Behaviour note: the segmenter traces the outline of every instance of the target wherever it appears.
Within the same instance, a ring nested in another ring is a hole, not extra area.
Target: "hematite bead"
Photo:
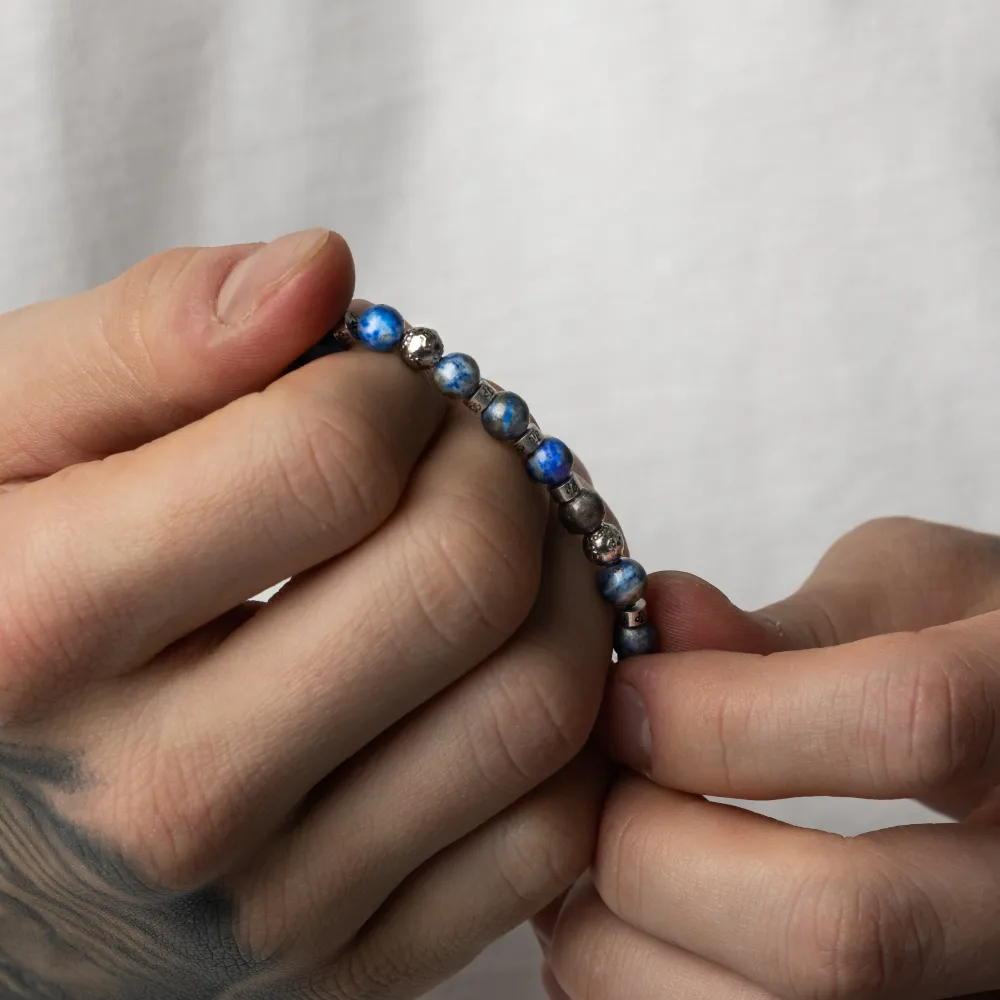
[[[433,377],[438,388],[445,396],[467,399],[471,398],[480,386],[481,379],[479,366],[471,356],[460,353],[452,353],[443,357],[434,368]]]
[[[550,494],[554,500],[560,503],[565,503],[575,498],[581,491],[584,487],[583,482],[578,474],[574,473],[563,483],[550,489]]]
[[[608,566],[618,562],[624,553],[625,542],[623,534],[617,526],[609,523],[605,523],[584,538],[584,552],[592,562],[602,566]]]
[[[659,638],[655,627],[649,624],[645,624],[629,628],[618,626],[615,631],[614,642],[614,648],[620,661],[633,656],[653,654],[659,651]]]
[[[525,458],[530,457],[542,442],[542,434],[540,428],[535,424],[531,424],[528,429],[522,437],[514,443],[514,447],[518,454]]]
[[[570,532],[576,534],[588,534],[597,530],[603,522],[606,511],[605,503],[597,493],[590,489],[584,488],[571,500],[559,506],[558,512],[561,523]]]
[[[465,400],[465,404],[473,413],[480,414],[487,408],[497,394],[497,390],[492,387],[487,381],[481,381],[473,395]]]
[[[392,351],[401,341],[405,331],[404,319],[398,311],[388,305],[375,305],[364,311],[358,319],[358,338],[370,349],[381,352]]]
[[[481,418],[484,429],[492,436],[503,441],[516,441],[524,435],[529,426],[529,409],[527,404],[517,393],[502,391],[497,393],[482,412]]]
[[[527,461],[528,472],[535,480],[550,486],[556,486],[566,481],[572,475],[573,455],[567,445],[557,438],[549,437],[544,439],[539,447]]]
[[[441,360],[443,353],[443,342],[437,331],[424,327],[413,327],[406,332],[400,346],[400,354],[406,364],[416,369],[425,369],[434,367]]]
[[[598,575],[598,588],[603,598],[617,607],[623,608],[634,603],[642,596],[646,584],[647,574],[643,567],[635,559],[625,558],[615,564],[604,569]]]
[[[351,310],[346,310],[344,318],[344,326],[349,336],[356,340],[359,339],[358,314]]]
[[[629,628],[633,628],[647,623],[648,619],[646,602],[644,598],[641,598],[629,607],[622,609],[618,612],[618,624],[622,627]]]

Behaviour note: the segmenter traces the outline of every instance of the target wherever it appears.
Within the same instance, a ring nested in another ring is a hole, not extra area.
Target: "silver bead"
[[[465,404],[473,413],[480,414],[492,401],[497,394],[497,390],[483,380],[476,391],[469,399],[465,400]]]
[[[400,354],[406,364],[415,369],[426,369],[434,367],[443,356],[444,352],[443,342],[437,331],[424,327],[413,327],[406,332],[400,345]]]
[[[594,490],[587,488],[582,488],[574,498],[560,505],[558,511],[560,521],[567,530],[575,534],[587,534],[598,529],[603,522],[606,512],[606,506],[603,500]]]
[[[518,454],[526,458],[535,452],[541,443],[543,436],[539,427],[535,424],[531,424],[525,434],[518,440],[514,443],[514,447]]]
[[[626,628],[632,628],[644,625],[648,622],[648,616],[645,598],[641,598],[626,609],[621,609],[618,613],[618,621],[620,626]]]
[[[582,479],[574,472],[569,479],[560,485],[550,489],[550,494],[554,500],[560,503],[566,503],[576,498],[584,487]]]
[[[625,543],[624,536],[618,527],[609,523],[604,523],[593,532],[585,536],[583,543],[584,551],[588,559],[599,566],[609,566],[618,562],[624,553]]]
[[[350,347],[357,343],[357,339],[351,334],[346,324],[343,324],[335,330],[333,334],[334,339],[345,346]]]

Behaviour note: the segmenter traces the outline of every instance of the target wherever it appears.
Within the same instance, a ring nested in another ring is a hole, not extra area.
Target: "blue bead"
[[[546,437],[527,461],[528,473],[537,481],[550,486],[558,486],[570,478],[573,466],[573,454],[566,444],[557,438]]]
[[[646,572],[640,563],[633,559],[624,558],[615,564],[600,571],[597,578],[599,591],[604,599],[618,607],[627,607],[639,599],[644,592],[647,576]]]
[[[398,311],[387,305],[376,305],[367,309],[357,319],[357,335],[360,341],[371,349],[382,352],[392,351],[402,340],[405,328],[403,318]]]
[[[618,626],[615,631],[614,646],[620,660],[634,656],[651,654],[659,651],[659,638],[655,627],[648,623],[643,625],[629,628]]]
[[[434,368],[433,377],[438,389],[446,396],[467,399],[474,395],[480,384],[480,369],[475,360],[468,355],[460,353],[452,353],[443,357]]]
[[[498,393],[482,413],[481,418],[483,426],[491,436],[503,441],[515,441],[522,437],[529,427],[529,409],[527,403],[519,396],[513,392],[503,391]]]

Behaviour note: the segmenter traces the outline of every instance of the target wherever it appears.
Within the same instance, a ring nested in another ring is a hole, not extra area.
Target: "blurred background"
[[[1000,5],[982,0],[505,0],[500,4],[462,0],[171,0],[8,0],[0,5],[0,310],[84,289],[165,246],[258,240],[321,224],[343,233],[356,253],[359,295],[390,302],[479,359],[486,374],[526,397],[545,428],[566,438],[586,461],[626,528],[632,549],[649,568],[682,568],[709,578],[744,606],[761,606],[795,588],[834,538],[869,517],[900,512],[996,531],[1000,473],[995,441],[1000,300],[1000,63],[996,58]],[[534,945],[521,932],[502,942],[436,997],[541,998]],[[913,804],[810,800],[769,805],[771,815],[846,833],[926,816]]]

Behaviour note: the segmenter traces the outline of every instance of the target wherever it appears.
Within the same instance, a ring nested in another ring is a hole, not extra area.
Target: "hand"
[[[354,279],[350,253],[339,237],[316,230],[267,245],[175,251],[148,260],[104,288],[0,317],[0,937],[0,996],[54,1000],[140,1000],[401,998],[419,994],[565,889],[589,863],[603,787],[600,765],[580,754],[598,711],[610,649],[611,614],[598,597],[578,539],[548,529],[548,499],[524,473],[517,455],[487,438],[469,411],[447,405],[429,383],[398,361],[359,350],[314,361],[278,377],[345,312]],[[267,605],[247,599],[289,576],[293,580]]]
[[[1000,729],[1000,538],[900,518],[868,524],[837,543],[798,594],[753,616],[738,611],[706,583],[667,573],[649,584],[667,644],[682,651],[708,647],[735,652],[687,652],[626,661],[617,673],[604,721],[614,756],[649,777],[626,777],[615,787],[604,813],[591,885],[578,886],[561,910],[549,948],[551,994],[579,1000],[898,1000],[936,1000],[1000,990]],[[963,822],[889,829],[848,839],[789,826],[731,806],[707,801],[701,794],[760,800],[812,795],[921,799]]]

